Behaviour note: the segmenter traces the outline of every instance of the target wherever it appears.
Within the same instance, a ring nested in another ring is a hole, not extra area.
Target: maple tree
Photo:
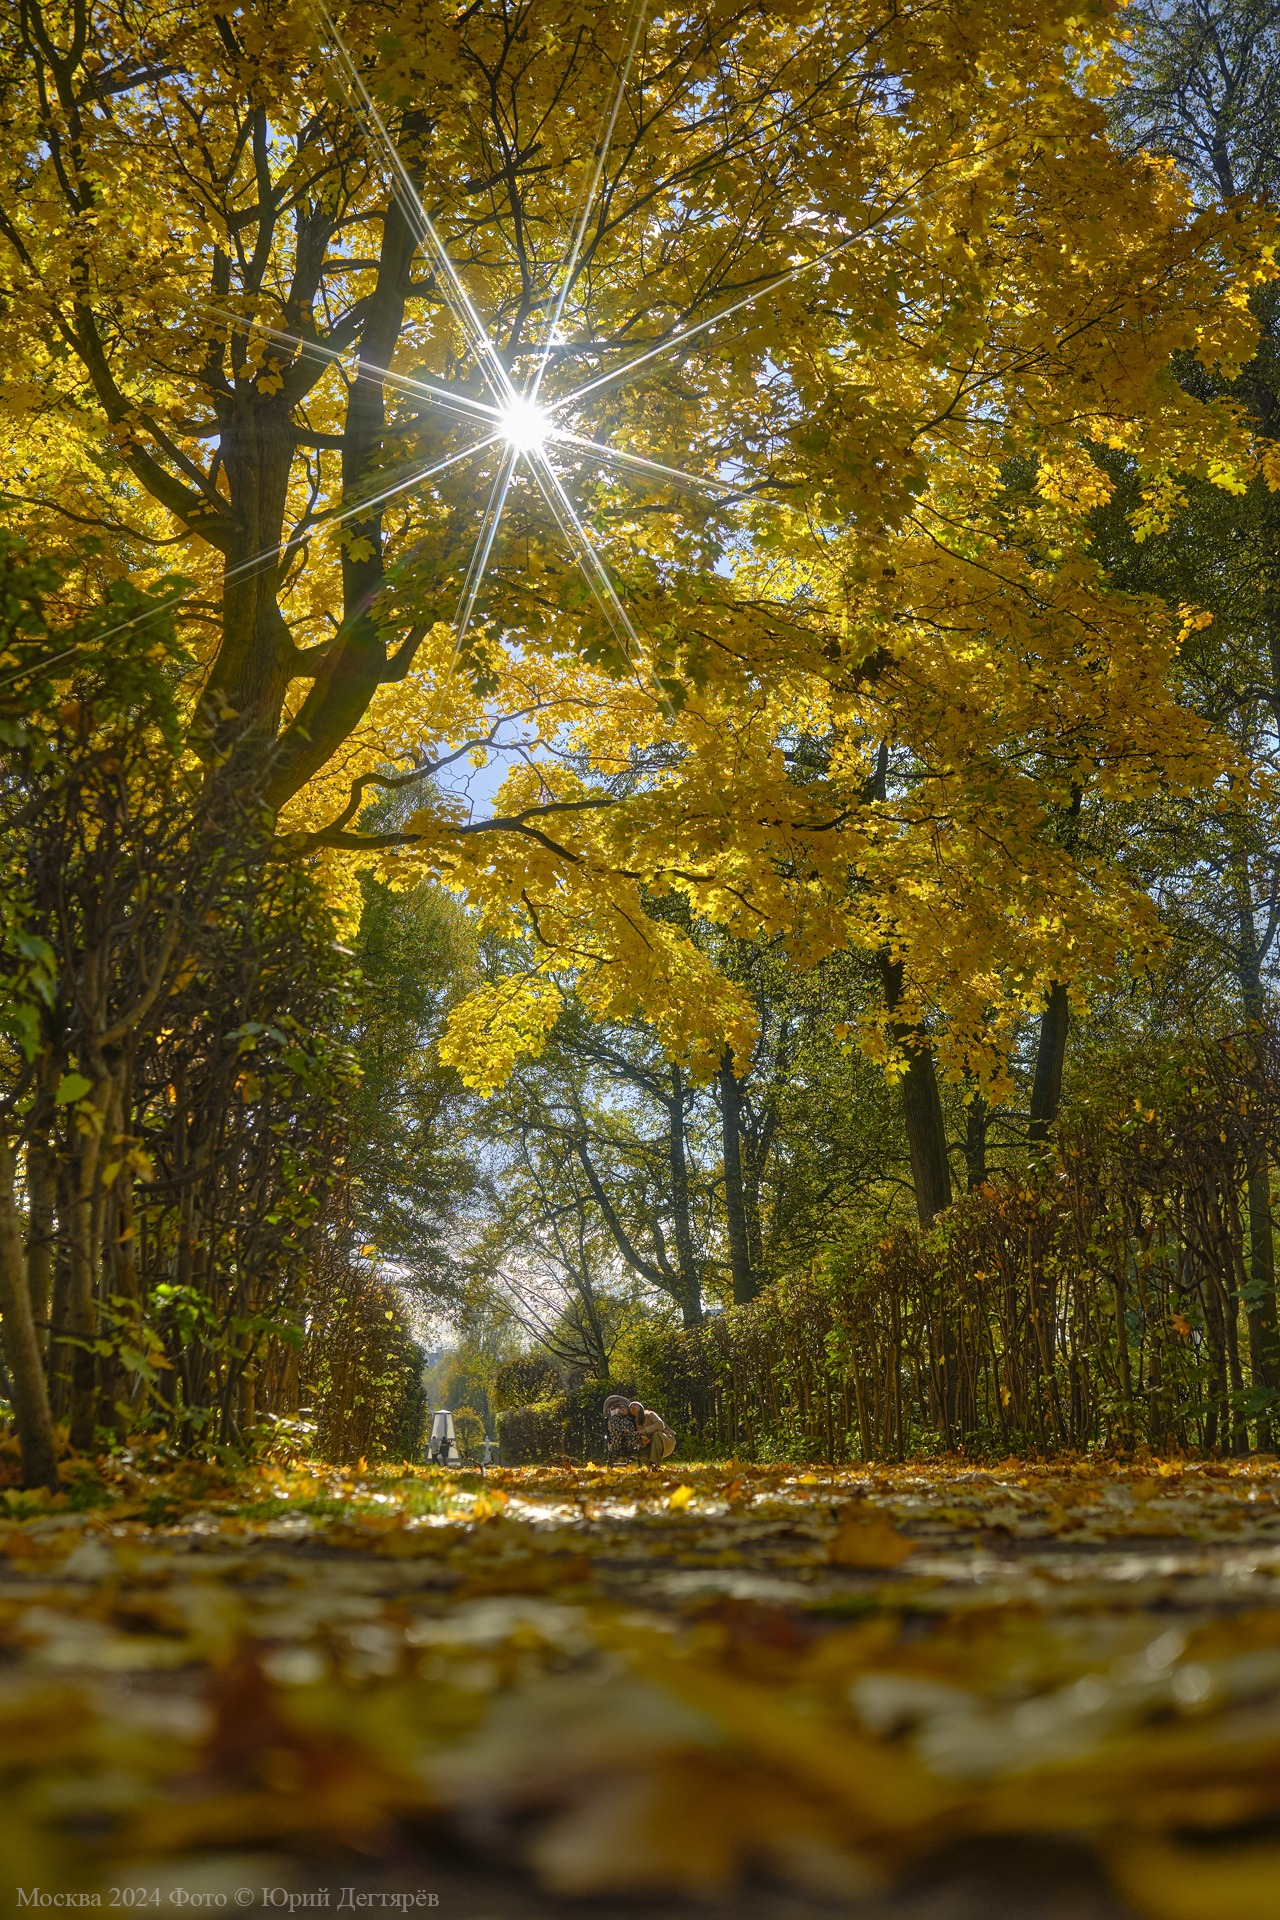
[[[1257,904],[1272,902],[1269,395],[1270,227],[1117,141],[1111,8],[709,4],[615,16],[555,3],[213,11],[28,0],[1,24],[15,178],[0,188],[7,321],[5,503],[37,553],[82,544],[58,569],[5,548],[0,663],[0,1310],[18,1434],[0,1445],[5,1853],[50,1887],[98,1885],[105,1854],[169,1885],[194,1862],[226,1902],[248,1846],[285,1879],[324,1855],[404,1862],[424,1825],[464,1849],[478,1822],[563,1893],[717,1892],[762,1869],[802,1896],[866,1895],[966,1840],[1062,1831],[1140,1912],[1207,1919],[1269,1910],[1275,1879],[1274,1469],[1184,1458],[1273,1440],[1268,1167],[1277,1159],[1278,1070]],[[551,1454],[597,1444],[600,1392],[561,1384],[478,1299],[473,1343],[426,1374],[402,1272],[444,1289],[486,1144],[458,1084],[501,1094],[485,1124],[526,1151],[501,1227],[521,1248],[556,1215],[589,1285],[540,1334],[565,1363],[625,1364],[694,1449],[756,1455],[654,1475],[508,1468],[482,1479],[367,1462],[419,1446],[426,1393]],[[698,1318],[705,1268],[741,1303],[704,1326],[616,1325],[623,1263]],[[902,1091],[917,1231],[894,1192],[885,1108],[862,1093],[880,1068]],[[474,813],[434,775],[487,757],[510,768],[489,813]],[[1214,997],[1177,970],[1206,917],[1235,978]],[[856,1194],[847,1214],[806,1196],[829,1156]],[[1053,1468],[908,1457],[1057,1450]],[[1245,120],[1260,166],[1234,183],[1269,193],[1265,116]],[[333,936],[332,905],[356,919],[363,986]],[[659,1261],[692,1173],[704,1212]],[[806,1156],[797,1228],[779,1169]],[[969,1196],[950,1206],[961,1105]],[[1185,1048],[1158,1021],[1181,991]],[[645,1740],[601,1747],[611,1717]]]
[[[588,1017],[564,977],[562,1009],[538,1059],[520,1062],[506,1085],[475,1114],[475,1135],[497,1154],[489,1160],[492,1225],[468,1259],[479,1285],[521,1294],[516,1311],[528,1321],[520,1251],[536,1249],[541,1265],[574,1294],[639,1282],[655,1310],[671,1301],[685,1327],[699,1326],[707,1308],[750,1301],[779,1276],[807,1265],[856,1224],[872,1197],[891,1193],[904,1165],[894,1097],[878,1067],[834,1041],[833,1029],[858,1018],[879,990],[872,974],[847,954],[818,967],[788,964],[776,943],[726,943],[705,925],[693,935],[750,1000],[757,1035],[751,1055],[722,1064],[713,1080],[701,1086],[666,1056],[645,1019],[602,1021]],[[567,1262],[553,1237],[590,1219],[592,1256]]]
[[[748,991],[690,933],[695,920],[748,949],[764,937],[805,966],[854,948],[878,970],[884,1000],[843,1034],[901,1079],[918,1213],[927,1222],[952,1196],[940,1077],[999,1098],[1012,1034],[1046,1000],[1061,1034],[1068,998],[1161,941],[1152,902],[1084,833],[1098,808],[1203,789],[1238,759],[1177,694],[1177,648],[1202,617],[1110,583],[1091,548],[1091,516],[1112,485],[1093,448],[1129,457],[1153,528],[1189,467],[1217,486],[1243,485],[1254,451],[1225,397],[1177,385],[1177,354],[1232,372],[1252,348],[1249,294],[1270,274],[1265,230],[1238,210],[1197,212],[1168,168],[1110,145],[1100,99],[1115,76],[1107,8],[1069,15],[1053,6],[658,10],[615,21],[558,7],[218,15],[180,5],[142,20],[73,0],[5,23],[17,81],[8,105],[19,168],[0,205],[13,334],[5,479],[16,522],[34,540],[90,525],[77,586],[83,607],[114,573],[182,547],[194,584],[171,597],[194,660],[178,692],[204,805],[266,806],[281,856],[303,856],[350,902],[353,865],[379,851],[398,886],[442,876],[508,944],[514,963],[455,1010],[441,1053],[467,1082],[491,1090],[551,1029],[567,972],[589,1017],[645,1018],[676,1069],[719,1086],[736,1292],[753,1291],[740,1098],[758,1024]],[[471,817],[430,775],[495,750],[512,756],[491,816]],[[222,1386],[224,1427],[256,1352],[250,1331]],[[83,1207],[107,1204],[86,1134]],[[1036,1124],[1046,1125],[1060,1071],[1052,1048]],[[380,787],[395,795],[386,820],[360,819]],[[246,1071],[236,1098],[255,1107],[268,1082]],[[93,1424],[87,1377],[76,1431]]]
[[[1045,942],[1084,944],[1102,964],[1136,902],[1076,873],[1040,834],[1025,760],[1037,738],[1064,782],[1087,759],[1099,781],[1153,780],[1151,743],[1177,748],[1189,780],[1212,771],[1213,748],[1158,692],[1173,632],[1093,579],[1072,527],[1099,482],[1086,442],[1133,446],[1153,474],[1244,459],[1223,409],[1177,400],[1166,369],[1174,347],[1233,362],[1249,344],[1238,261],[1248,225],[1190,213],[1170,176],[1112,152],[1090,92],[1105,84],[1106,10],[1068,16],[1054,7],[656,11],[615,23],[551,7],[358,12],[323,33],[349,48],[356,113],[306,11],[268,8],[243,19],[177,7],[139,22],[79,4],[24,11],[10,29],[25,84],[10,106],[22,167],[3,210],[15,338],[10,397],[20,411],[9,485],[33,527],[89,516],[134,563],[149,543],[187,537],[201,580],[187,610],[210,631],[201,724],[254,765],[303,845],[351,846],[360,786],[397,758],[427,765],[494,736],[494,711],[523,717],[538,758],[514,772],[494,820],[462,820],[434,799],[398,840],[497,910],[519,904],[551,947],[588,948],[601,1004],[667,995],[692,1049],[746,1033],[677,933],[635,932],[636,884],[678,887],[741,932],[784,922],[815,951],[859,937],[910,956],[893,1016],[900,1046],[939,1001],[959,1052],[990,1024],[992,937],[1027,995],[1046,974]],[[684,479],[628,471],[575,441],[559,450],[620,585],[597,605],[560,553],[531,455],[509,493],[469,632],[475,503],[516,455],[478,453],[409,486],[470,443],[458,418],[499,363],[521,380],[546,352],[541,401],[605,447],[682,467]],[[1040,460],[1038,504],[991,521],[1002,463],[1016,446]],[[472,1023],[494,1061],[537,1030],[536,998],[515,992],[503,1016]],[[882,738],[909,754],[918,792],[868,804],[863,793]],[[791,781],[785,744],[808,730],[838,741],[826,780]],[[416,192],[441,244],[417,262]],[[398,158],[370,136],[374,105],[388,114]],[[584,771],[555,764],[568,736]],[[1005,829],[982,832],[975,796]],[[483,312],[492,355],[467,320]]]

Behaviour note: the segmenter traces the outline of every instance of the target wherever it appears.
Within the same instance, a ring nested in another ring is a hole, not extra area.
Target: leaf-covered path
[[[428,1910],[431,1892],[453,1920],[539,1920],[562,1911],[680,1913],[690,1898],[763,1919],[838,1910],[936,1920],[1000,1914],[1095,1920],[1133,1913],[1175,1920],[1274,1920],[1280,1883],[1280,1468],[1266,1464],[815,1470],[719,1466],[668,1471],[523,1469],[479,1475],[267,1469],[241,1480],[122,1471],[101,1503],[77,1512],[10,1504],[0,1560],[0,1846],[13,1889],[92,1893],[154,1910],[288,1911],[328,1890],[329,1909]]]

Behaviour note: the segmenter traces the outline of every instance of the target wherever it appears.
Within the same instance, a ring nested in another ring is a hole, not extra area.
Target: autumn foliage
[[[1276,23],[1248,0],[1122,11],[1110,0],[657,0],[614,10],[573,0],[262,0],[251,7],[26,0],[2,17],[0,487],[0,1496],[0,1855],[39,1905],[146,1883],[145,1904],[286,1902],[469,1875],[495,1897],[739,1899],[764,1880],[800,1915],[941,1883],[984,1912],[1011,1850],[1150,1920],[1261,1920],[1280,1881],[1277,1449],[1280,1395],[1272,1182],[1279,1158],[1280,317]],[[620,1388],[662,1411],[680,1437],[667,1466],[604,1465],[603,1396]],[[464,1458],[456,1470],[420,1465],[428,1416],[447,1385]]]
[[[1069,1012],[1167,960],[1170,936],[1125,824],[1211,806],[1264,823],[1272,800],[1260,759],[1186,696],[1184,658],[1211,615],[1119,577],[1098,539],[1122,472],[1134,538],[1157,538],[1194,483],[1230,499],[1273,487],[1271,442],[1228,389],[1250,358],[1273,269],[1265,211],[1197,205],[1171,165],[1110,138],[1105,100],[1121,74],[1111,10],[1050,5],[651,9],[623,20],[554,3],[313,13],[286,3],[227,17],[178,1],[138,24],[84,0],[57,0],[4,23],[13,172],[0,195],[9,344],[5,486],[18,535],[5,558],[3,1327],[27,1479],[53,1487],[61,1421],[79,1450],[147,1429],[184,1448],[252,1448],[277,1421],[328,1421],[324,1451],[410,1448],[413,1344],[374,1247],[360,1251],[346,1163],[361,991],[341,940],[374,865],[395,888],[445,887],[462,897],[486,956],[430,1044],[459,1084],[490,1095],[543,1049],[570,993],[587,1022],[646,1021],[670,1070],[735,1101],[762,1023],[729,948],[767,950],[798,975],[842,958],[870,985],[830,1044],[862,1051],[900,1091],[920,1239],[897,1221],[687,1345],[691,1423],[723,1444],[904,1454],[916,1445],[1265,1447],[1279,1375],[1266,1168],[1275,1152],[1268,1025],[1251,1002],[1235,1054],[1130,1119],[1131,1091],[1075,1115],[1050,1144]],[[944,1092],[963,1086],[972,1116],[1011,1100],[1020,1035],[1043,1013],[1048,1092],[1032,1114],[1031,1157],[954,1206]],[[551,410],[571,515],[506,428],[468,439],[496,363]],[[490,813],[471,811],[436,775],[506,754]],[[744,1227],[729,1251],[735,1299],[759,1290]],[[739,1134],[724,1127],[726,1212]]]

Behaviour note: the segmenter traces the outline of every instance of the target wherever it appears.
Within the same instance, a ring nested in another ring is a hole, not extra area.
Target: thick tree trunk
[[[726,1224],[734,1304],[747,1304],[756,1297],[759,1288],[751,1267],[749,1234],[741,1155],[741,1090],[733,1069],[733,1050],[726,1046],[721,1062],[718,1078],[722,1127]]]
[[[918,1212],[922,1225],[928,1225],[937,1214],[951,1205],[952,1191],[944,1122],[939,1092],[930,1049],[924,1047],[910,1051],[908,1069],[902,1083],[904,1111]]]
[[[31,1309],[31,1296],[22,1228],[16,1201],[16,1153],[11,1143],[0,1143],[0,1313],[3,1317],[4,1351],[12,1388],[24,1487],[45,1487],[56,1492],[59,1483],[51,1417],[40,1345]]]
[[[237,515],[237,531],[227,550],[223,597],[222,638],[207,690],[208,716],[218,748],[247,754],[256,766],[275,738],[290,682],[295,643],[278,607],[279,580],[287,561],[280,558],[291,468],[298,441],[283,396],[265,404],[256,394],[242,393],[230,404],[219,438],[231,501]]]
[[[1043,1147],[1048,1142],[1048,1134],[1058,1112],[1069,1023],[1069,1005],[1066,983],[1056,982],[1051,987],[1042,1016],[1032,1088],[1028,1140],[1033,1147]]]
[[[931,1051],[926,1040],[911,1029],[893,1021],[892,1032],[908,1063],[902,1081],[903,1108],[914,1189],[921,1226],[926,1226],[953,1201],[943,1112]],[[903,964],[881,953],[879,962],[887,1009],[892,1017],[902,999]]]
[[[278,808],[323,766],[360,721],[389,670],[384,634],[374,615],[374,604],[386,581],[382,506],[372,506],[367,515],[354,515],[342,550],[343,616],[340,632],[322,663],[295,721],[278,743],[265,798]],[[379,493],[378,474],[385,443],[385,397],[382,370],[392,366],[401,332],[417,241],[400,206],[394,203],[386,211],[375,286],[365,305],[358,369],[347,410],[342,452],[343,503]],[[424,118],[411,112],[402,119],[402,138],[411,145],[426,141],[430,133]],[[420,178],[420,161],[410,172]]]

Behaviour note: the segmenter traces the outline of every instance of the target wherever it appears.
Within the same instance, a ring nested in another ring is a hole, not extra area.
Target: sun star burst
[[[479,437],[431,464],[410,467],[372,493],[344,494],[341,506],[308,519],[306,526],[285,541],[225,570],[225,580],[277,566],[321,526],[336,527],[492,452],[498,461],[455,613],[454,663],[472,621],[517,470],[534,485],[603,616],[638,665],[642,648],[629,612],[566,487],[569,464],[587,462],[642,484],[674,481],[682,490],[717,496],[725,506],[744,496],[742,480],[713,473],[697,474],[577,431],[583,401],[604,390],[635,379],[642,371],[791,282],[831,263],[859,242],[860,231],[851,232],[820,252],[793,262],[750,291],[569,391],[544,398],[542,390],[609,153],[650,0],[633,0],[628,37],[609,111],[602,121],[590,174],[569,217],[571,233],[557,273],[548,323],[530,371],[517,385],[422,200],[324,0],[311,0],[329,42],[330,67],[371,149],[387,170],[392,195],[418,241],[453,320],[473,353],[489,399],[376,365],[355,349],[363,373],[460,426],[467,422]],[[203,302],[202,316],[285,346],[299,354],[343,366],[350,352]],[[180,591],[158,605],[177,605]]]
[[[571,423],[579,395],[573,391],[543,402],[541,395],[569,288],[582,247],[643,28],[648,0],[634,0],[625,55],[620,64],[611,104],[602,122],[589,179],[571,217],[569,239],[558,272],[550,317],[530,374],[518,386],[472,300],[443,239],[429,215],[336,24],[322,0],[314,0],[330,44],[332,67],[369,145],[388,172],[393,195],[433,270],[455,323],[470,346],[492,400],[460,403],[488,433],[475,449],[505,443],[506,457],[500,462],[481,521],[455,617],[455,661],[473,617],[517,468],[532,480],[607,622],[635,657],[640,640],[624,602],[567,489],[565,469],[551,457],[554,446],[643,482],[674,480],[691,489],[730,496],[736,485],[716,475],[697,475],[573,431]],[[458,413],[459,398],[425,384],[402,378],[394,383],[415,391],[427,405]],[[607,383],[628,377],[626,365],[608,376]],[[652,352],[635,357],[635,368],[655,357]],[[679,335],[664,345],[663,352],[676,348]]]
[[[520,396],[499,412],[499,424],[504,438],[517,453],[528,454],[541,449],[554,430],[552,421],[545,410]]]

